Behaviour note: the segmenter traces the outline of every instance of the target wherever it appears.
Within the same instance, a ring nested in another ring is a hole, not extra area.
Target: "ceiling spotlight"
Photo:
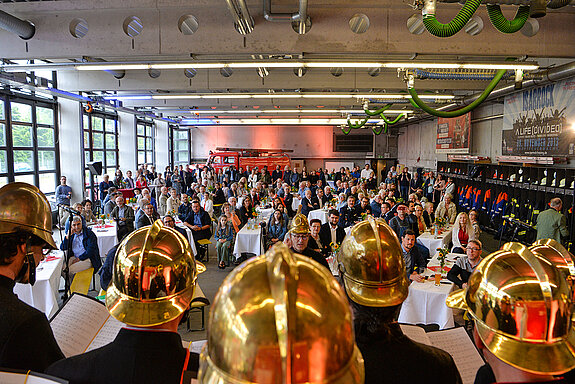
[[[192,68],[189,68],[184,70],[184,73],[186,77],[191,79],[192,78],[196,76],[197,72],[196,70]]]
[[[470,18],[470,19],[464,28],[465,32],[473,36],[478,34],[483,30],[484,24],[482,18],[479,16],[475,15]]]
[[[148,69],[148,74],[152,79],[156,79],[156,78],[160,77],[161,73],[161,71],[157,69]]]
[[[330,68],[330,73],[335,77],[340,77],[343,73],[344,71],[342,67],[334,67]]]
[[[233,70],[232,68],[228,66],[225,66],[220,69],[220,74],[224,77],[229,77],[233,74]]]
[[[305,67],[298,67],[293,69],[294,74],[298,77],[302,77],[306,74],[307,70],[307,68]]]
[[[381,69],[380,67],[376,67],[374,68],[370,68],[368,69],[368,73],[371,77],[375,77],[379,75],[381,73]]]
[[[257,69],[258,77],[259,75],[262,79],[263,78],[269,75],[269,72],[267,68],[263,67],[258,67]]]
[[[349,26],[352,31],[353,32],[357,34],[361,34],[366,32],[369,28],[370,26],[370,22],[368,16],[364,14],[359,13],[352,16],[349,21]]]
[[[415,14],[408,18],[407,23],[407,27],[410,33],[418,35],[422,34],[425,30],[425,27],[423,23],[423,18],[421,14]]]

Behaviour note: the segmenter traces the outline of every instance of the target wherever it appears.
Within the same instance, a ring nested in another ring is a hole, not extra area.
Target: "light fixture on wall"
[[[337,125],[335,126],[347,124],[347,119],[339,118],[324,118],[320,119],[302,118],[276,118],[226,119],[209,119],[205,118],[199,119],[190,118],[180,120],[180,125],[190,125],[194,126],[207,125]],[[381,119],[370,119],[366,124],[380,124],[384,121]]]

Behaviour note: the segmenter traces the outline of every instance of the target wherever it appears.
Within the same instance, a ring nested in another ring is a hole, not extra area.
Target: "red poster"
[[[436,153],[470,153],[471,129],[471,113],[470,113],[454,118],[439,118],[438,121],[436,148]]]

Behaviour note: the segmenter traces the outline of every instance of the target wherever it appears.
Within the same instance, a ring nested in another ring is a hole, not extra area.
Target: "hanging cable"
[[[430,107],[421,99],[419,97],[416,91],[413,87],[413,75],[409,75],[410,77],[408,84],[408,91],[412,97],[410,101],[414,107],[419,108],[428,113],[435,116],[448,118],[460,116],[474,109],[484,101],[497,85],[507,70],[501,68],[496,74],[485,90],[483,92],[475,101],[466,106],[454,111],[441,111]]]

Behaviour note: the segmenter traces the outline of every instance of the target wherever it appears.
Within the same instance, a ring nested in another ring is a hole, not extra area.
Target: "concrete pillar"
[[[155,120],[155,136],[153,140],[153,144],[155,152],[155,164],[157,172],[163,172],[166,166],[168,166],[170,162],[169,145],[168,122],[164,121]]]
[[[131,170],[134,175],[137,167],[136,160],[136,120],[134,115],[132,114],[122,112],[118,112],[118,116],[119,136],[118,140],[119,152],[119,164],[123,173],[125,174],[127,170]]]
[[[72,194],[71,204],[84,200],[84,191],[83,170],[81,166],[83,154],[83,136],[82,132],[80,104],[76,101],[59,98],[58,102],[59,106],[59,139],[60,165],[61,175],[67,176],[67,183],[72,189]]]

